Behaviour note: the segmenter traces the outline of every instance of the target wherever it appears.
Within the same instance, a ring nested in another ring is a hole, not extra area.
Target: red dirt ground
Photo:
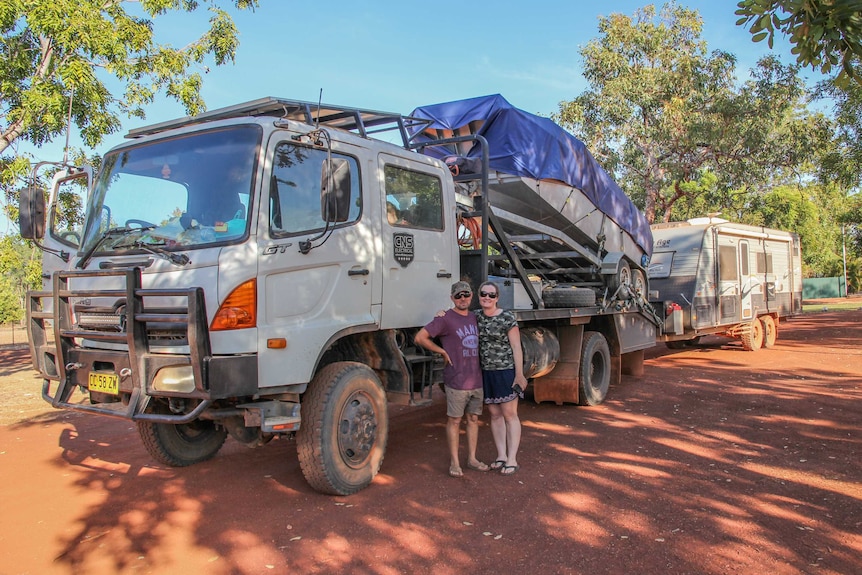
[[[0,350],[0,574],[156,573],[161,574],[353,573],[381,575],[422,573],[697,574],[862,574],[862,348],[862,311],[810,314],[781,324],[776,348],[745,353],[738,344],[715,336],[686,351],[650,350],[643,378],[627,377],[611,390],[607,402],[593,409],[526,402],[519,408],[524,428],[520,471],[512,477],[467,471],[463,479],[448,478],[442,393],[430,408],[391,408],[390,442],[381,472],[370,487],[348,498],[315,494],[303,480],[292,441],[280,439],[254,451],[230,440],[212,461],[179,470],[152,463],[130,422],[51,410],[42,400],[24,350]],[[487,422],[480,429],[480,457],[493,458]]]

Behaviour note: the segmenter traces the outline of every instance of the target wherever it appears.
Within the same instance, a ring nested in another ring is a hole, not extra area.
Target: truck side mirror
[[[351,180],[349,163],[346,159],[338,158],[334,158],[324,162],[321,175],[321,217],[326,222],[343,222],[348,220],[350,205],[350,184]]]
[[[23,189],[20,193],[19,200],[19,225],[21,236],[26,239],[37,240],[44,237],[45,227],[45,194],[43,190],[34,186]]]

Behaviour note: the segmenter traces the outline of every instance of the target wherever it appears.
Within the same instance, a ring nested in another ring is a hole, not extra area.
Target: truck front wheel
[[[606,339],[600,332],[585,332],[582,346],[579,379],[579,404],[593,406],[601,404],[604,400],[608,392],[611,372],[611,360],[609,347]]]
[[[370,368],[358,362],[336,362],[325,367],[315,376],[302,398],[301,409],[302,423],[297,435],[297,447],[299,462],[306,480],[316,491],[336,495],[347,495],[357,492],[370,484],[382,464],[388,436],[388,415],[385,393],[378,378]]]
[[[226,440],[227,432],[224,428],[206,420],[196,420],[186,424],[170,424],[141,421],[137,422],[137,428],[145,448],[154,459],[164,464],[175,467],[184,467],[205,461],[213,457],[220,449]]]

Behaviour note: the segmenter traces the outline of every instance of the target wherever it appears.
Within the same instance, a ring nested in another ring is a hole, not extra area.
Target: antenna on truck
[[[74,87],[72,87],[71,92],[69,98],[69,102],[67,118],[66,135],[66,139],[65,143],[63,160],[62,164],[65,166],[68,162],[68,153],[69,149],[70,133],[72,117],[72,109],[74,94]]]

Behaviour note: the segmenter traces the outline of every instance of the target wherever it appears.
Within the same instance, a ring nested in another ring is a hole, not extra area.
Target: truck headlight
[[[191,393],[195,388],[194,374],[191,365],[184,365],[182,366],[170,366],[159,369],[153,380],[152,386],[154,390],[164,392]]]

